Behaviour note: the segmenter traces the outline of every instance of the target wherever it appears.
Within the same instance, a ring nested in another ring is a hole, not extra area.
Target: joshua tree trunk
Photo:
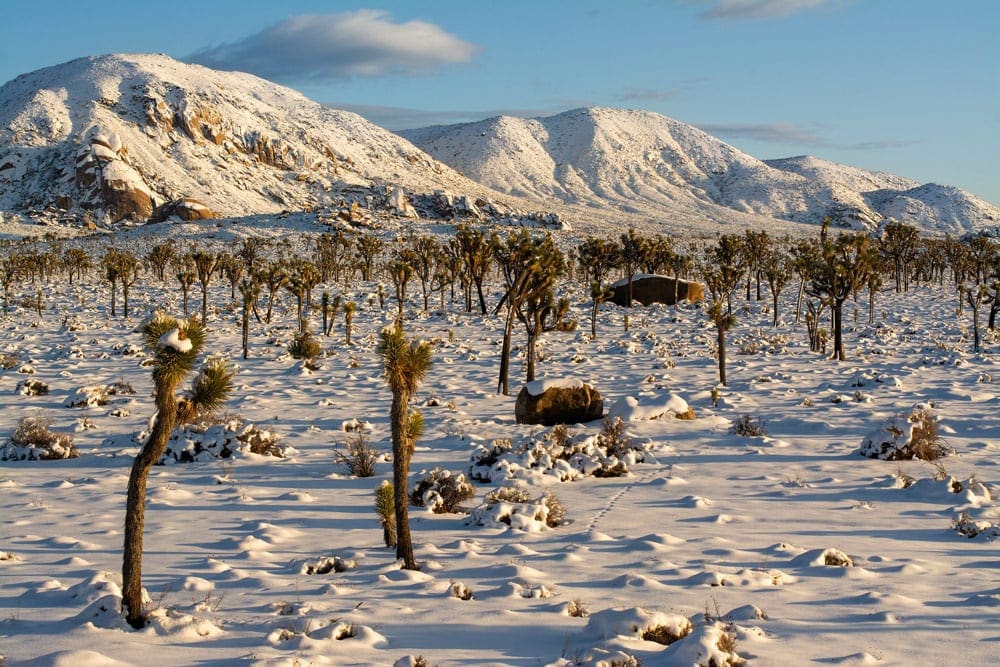
[[[726,328],[718,325],[717,330],[718,358],[719,374],[719,381],[722,386],[727,386],[726,367]]]
[[[163,454],[176,421],[178,403],[175,394],[176,385],[158,387],[156,398],[157,414],[149,437],[133,463],[128,484],[122,573],[123,583],[123,609],[128,623],[135,628],[143,628],[145,621],[142,600],[141,566],[147,479],[151,467]]]
[[[404,569],[417,570],[414,556],[408,518],[408,478],[412,448],[409,436],[409,394],[404,391],[394,391],[390,414],[394,463],[393,468],[394,505],[396,524],[396,556],[404,561]]]

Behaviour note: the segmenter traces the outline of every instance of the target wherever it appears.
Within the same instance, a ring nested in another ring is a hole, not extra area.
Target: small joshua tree
[[[383,539],[387,547],[396,547],[397,542],[396,537],[396,528],[394,510],[394,491],[392,483],[384,479],[380,486],[375,489],[375,510],[378,515],[380,523],[383,529]]]
[[[145,344],[154,354],[153,377],[157,410],[149,436],[133,463],[128,484],[122,571],[123,585],[123,609],[128,623],[135,628],[142,628],[146,619],[143,608],[141,577],[141,566],[147,478],[152,465],[163,456],[171,434],[176,425],[213,412],[223,405],[232,387],[233,373],[223,361],[210,362],[203,366],[186,395],[180,398],[176,395],[177,388],[192,372],[205,341],[204,328],[197,320],[181,321],[157,313],[144,326],[142,332]]]
[[[378,351],[384,362],[384,376],[393,394],[390,416],[391,434],[393,453],[393,478],[397,557],[404,560],[404,569],[418,570],[414,557],[408,519],[408,508],[407,481],[414,444],[422,432],[423,422],[419,411],[409,412],[409,402],[431,365],[431,348],[426,342],[407,341],[400,323],[382,330]]]
[[[345,345],[349,346],[352,344],[351,341],[354,315],[356,311],[356,305],[352,300],[343,305],[345,321]]]

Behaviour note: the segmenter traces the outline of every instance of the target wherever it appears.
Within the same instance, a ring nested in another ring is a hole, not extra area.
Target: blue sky
[[[475,120],[502,113],[535,116],[582,106],[643,108],[691,123],[756,156],[770,158],[804,154],[962,188],[1000,205],[1000,2],[993,0],[389,0],[364,4],[336,1],[211,0],[153,3],[119,0],[3,0],[0,27],[0,81],[81,56],[114,52],[158,52],[223,68],[250,71],[293,87],[320,102],[356,111],[390,129]]]

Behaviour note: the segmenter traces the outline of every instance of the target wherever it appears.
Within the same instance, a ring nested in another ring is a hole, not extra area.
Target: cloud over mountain
[[[361,9],[351,12],[322,15],[303,15],[290,18],[239,41],[205,48],[188,57],[189,61],[216,69],[246,71],[268,79],[287,83],[320,82],[356,76],[379,76],[395,74],[423,74],[443,65],[470,61],[477,50],[475,46],[431,23],[417,20],[394,22],[387,11]]]

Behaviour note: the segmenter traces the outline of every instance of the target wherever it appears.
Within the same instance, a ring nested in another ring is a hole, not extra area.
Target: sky
[[[221,69],[247,71],[297,89],[318,102],[357,112],[390,130],[478,120],[497,115],[544,116],[583,106],[645,109],[690,123],[763,160],[804,154],[919,180],[958,186],[1000,206],[1000,1],[991,0],[383,0],[363,4],[327,0],[174,0],[168,4],[123,0],[0,0],[0,80],[86,55],[119,52],[155,52]]]

